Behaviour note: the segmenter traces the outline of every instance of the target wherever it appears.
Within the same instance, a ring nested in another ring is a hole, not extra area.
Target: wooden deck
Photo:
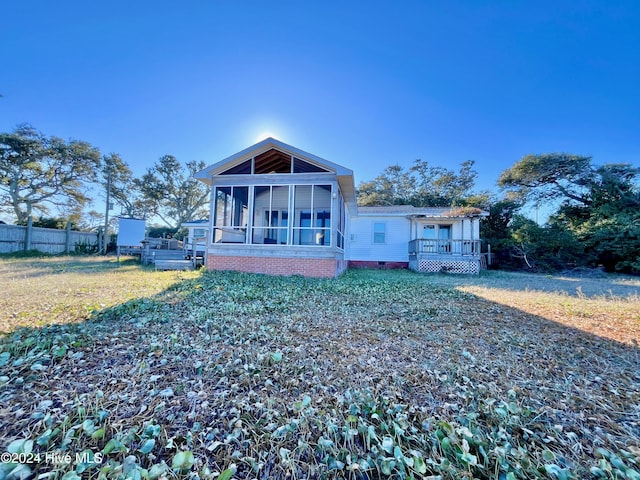
[[[193,256],[193,250],[188,250],[182,243],[171,245],[158,245],[154,248],[149,247],[150,242],[145,244],[142,250],[141,259],[142,264],[147,265],[154,265],[156,270],[192,270],[204,264],[204,255]],[[167,248],[172,246],[175,248]]]
[[[415,239],[409,242],[409,268],[418,272],[443,273],[479,274],[482,269],[486,268],[486,260],[480,252],[481,242],[477,240],[430,239],[429,239]]]

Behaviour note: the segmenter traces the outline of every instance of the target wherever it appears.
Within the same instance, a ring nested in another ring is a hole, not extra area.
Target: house
[[[416,207],[408,205],[359,207],[357,213],[350,221],[348,253],[349,265],[355,267],[410,268],[415,271],[424,272],[479,273],[484,258],[481,254],[480,229],[480,220],[489,214],[478,209],[465,208]]]
[[[196,220],[189,222],[185,222],[181,224],[181,228],[186,228],[188,232],[186,237],[183,241],[188,256],[203,256],[206,249],[207,235],[209,228],[209,220]]]
[[[476,209],[440,209],[405,206],[381,207],[357,207],[353,171],[272,138],[268,138],[199,172],[194,176],[211,187],[210,219],[207,232],[206,265],[209,270],[234,270],[258,273],[320,277],[336,277],[349,266],[407,266],[418,271],[455,271],[477,273],[480,267],[479,219],[487,214]]]
[[[210,235],[208,243],[206,265],[209,270],[236,270],[276,274],[298,274],[317,277],[336,277],[348,267],[345,252],[345,238],[348,219],[357,211],[353,172],[346,168],[297,149],[272,138],[268,138],[197,173],[195,177],[211,186]]]
[[[194,220],[196,221],[185,222],[181,224],[181,227],[187,228],[188,234],[186,238],[187,242],[191,244],[200,239],[206,237],[209,225],[209,220]]]

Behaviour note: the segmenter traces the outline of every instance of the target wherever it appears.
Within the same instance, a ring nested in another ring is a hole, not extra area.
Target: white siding
[[[418,238],[422,238],[422,232],[423,226],[427,224],[434,225],[447,225],[451,226],[451,239],[456,240],[478,240],[480,232],[479,228],[480,224],[478,219],[464,219],[455,218],[446,220],[440,219],[436,219],[430,220],[422,219],[414,221],[414,230],[412,233],[411,238],[407,240]]]
[[[479,220],[464,219],[464,227],[460,218],[430,220],[424,219],[416,220],[412,223],[410,219],[406,217],[376,215],[356,216],[350,219],[345,253],[349,260],[360,261],[408,262],[408,248],[410,240],[422,237],[422,225],[427,224],[451,225],[451,239],[458,240],[463,240],[479,239]],[[385,244],[374,243],[374,223],[384,223],[386,227]]]
[[[480,239],[480,219],[476,218],[472,219],[467,218],[460,221],[461,227],[457,227],[464,230],[463,233],[460,229],[457,233],[457,235],[452,238],[467,240],[476,240]]]
[[[408,245],[410,238],[410,219],[399,217],[368,216],[364,217],[351,217],[350,222],[349,234],[346,239],[347,247],[346,253],[349,260],[362,261],[408,262]],[[373,239],[374,223],[385,223],[385,244],[376,244]]]

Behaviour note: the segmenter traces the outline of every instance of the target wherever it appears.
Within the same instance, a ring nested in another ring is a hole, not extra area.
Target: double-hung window
[[[386,244],[386,224],[382,222],[374,222],[373,227],[373,244]]]

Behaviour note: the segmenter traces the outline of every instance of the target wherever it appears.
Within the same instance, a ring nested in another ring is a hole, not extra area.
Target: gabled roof
[[[358,206],[358,216],[390,216],[439,218],[457,218],[484,217],[488,216],[488,212],[482,211],[478,209],[470,209],[467,207],[417,207],[410,205],[393,205],[389,206]]]
[[[339,176],[353,175],[353,171],[344,167],[294,147],[271,137],[269,137],[241,151],[207,167],[194,175],[195,178],[205,181],[211,177],[262,153],[266,152],[271,149],[275,149],[318,165],[334,173]]]
[[[351,211],[355,211],[356,205],[355,187],[353,171],[345,167],[304,151],[273,138],[269,137],[243,150],[220,161],[206,167],[194,175],[195,178],[209,185],[212,185],[212,177],[220,174],[248,160],[272,149],[277,150],[315,165],[336,175],[346,203],[348,207]]]

